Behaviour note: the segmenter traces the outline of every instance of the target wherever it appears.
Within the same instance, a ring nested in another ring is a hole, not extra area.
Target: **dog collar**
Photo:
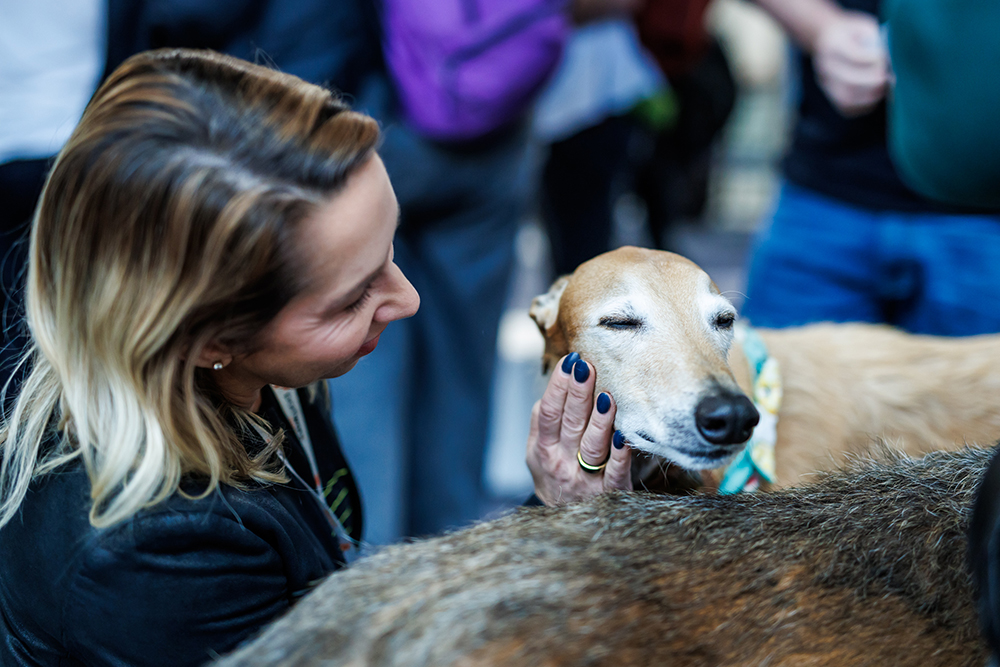
[[[773,483],[775,479],[775,450],[777,421],[783,393],[780,370],[777,359],[769,356],[766,345],[757,332],[747,325],[737,321],[735,325],[735,341],[741,345],[750,367],[753,392],[752,400],[760,415],[760,420],[747,444],[734,461],[727,467],[719,487],[719,494],[730,494],[756,491],[764,481]]]

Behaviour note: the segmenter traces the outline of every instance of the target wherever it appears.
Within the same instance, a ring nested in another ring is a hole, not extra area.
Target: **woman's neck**
[[[213,372],[213,378],[219,390],[225,399],[237,406],[250,412],[256,412],[260,408],[262,401],[262,390],[266,385],[248,378],[243,378],[228,368]]]

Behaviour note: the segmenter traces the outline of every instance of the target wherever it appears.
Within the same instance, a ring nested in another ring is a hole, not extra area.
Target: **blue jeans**
[[[784,184],[772,221],[759,232],[751,258],[743,315],[758,327],[786,327],[820,321],[888,323],[914,333],[956,336],[1000,332],[1000,216],[881,212],[857,208],[791,184]]]

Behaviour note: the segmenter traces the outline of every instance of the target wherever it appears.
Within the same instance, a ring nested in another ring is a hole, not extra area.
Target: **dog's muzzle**
[[[759,423],[760,415],[749,398],[742,394],[731,392],[720,392],[707,395],[700,400],[695,410],[695,420],[698,431],[708,442],[718,445],[732,445],[744,443],[751,437],[755,426]]]

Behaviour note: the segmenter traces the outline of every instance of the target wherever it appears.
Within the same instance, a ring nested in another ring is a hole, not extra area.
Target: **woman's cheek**
[[[349,355],[363,344],[367,338],[371,322],[370,315],[362,311],[348,318],[333,323],[327,327],[323,335],[322,343],[328,348],[342,348],[345,355]]]

